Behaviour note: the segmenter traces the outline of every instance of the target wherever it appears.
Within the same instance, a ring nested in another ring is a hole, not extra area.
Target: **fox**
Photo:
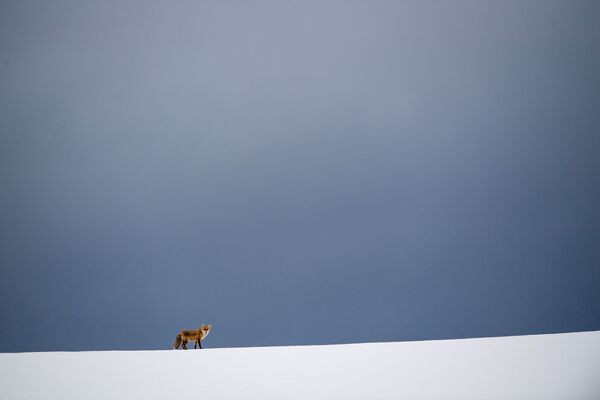
[[[187,349],[186,344],[187,346],[188,341],[195,340],[194,348],[195,350],[198,345],[200,349],[202,349],[201,342],[209,333],[213,325],[209,324],[208,325],[204,325],[200,328],[195,330],[183,330],[178,333],[173,344],[173,350],[178,349],[181,344],[182,349]]]

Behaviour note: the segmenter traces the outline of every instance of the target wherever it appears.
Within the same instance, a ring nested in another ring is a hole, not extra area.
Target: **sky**
[[[203,347],[229,347],[418,340],[600,330],[600,4],[595,1],[307,1],[198,2],[194,1],[5,1],[0,2],[0,352],[169,348],[177,332],[211,322],[214,328]]]

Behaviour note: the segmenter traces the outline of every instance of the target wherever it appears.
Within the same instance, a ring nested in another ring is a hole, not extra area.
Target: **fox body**
[[[187,346],[188,341],[195,341],[194,347],[195,349],[198,345],[201,350],[201,342],[209,333],[211,329],[212,325],[208,324],[209,325],[204,325],[200,328],[195,330],[184,330],[178,333],[173,344],[173,349],[177,349],[181,345],[182,349],[187,349],[186,344]]]

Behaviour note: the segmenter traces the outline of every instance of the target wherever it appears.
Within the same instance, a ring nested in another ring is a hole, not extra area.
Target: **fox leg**
[[[184,349],[188,349],[187,348],[186,346],[188,341],[187,340],[183,340],[182,344],[182,348]]]
[[[198,340],[196,340],[194,344],[194,349],[196,349],[198,344]]]
[[[199,340],[198,338],[197,342],[200,349],[202,349],[201,342],[200,338]]]

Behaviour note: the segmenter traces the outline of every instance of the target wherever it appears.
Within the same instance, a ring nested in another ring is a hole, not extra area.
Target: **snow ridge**
[[[5,399],[163,399],[181,395],[214,399],[304,399],[308,398],[349,399],[589,399],[600,399],[600,331],[574,333],[453,340],[310,346],[233,348],[190,350],[63,352],[0,354],[0,398]]]

